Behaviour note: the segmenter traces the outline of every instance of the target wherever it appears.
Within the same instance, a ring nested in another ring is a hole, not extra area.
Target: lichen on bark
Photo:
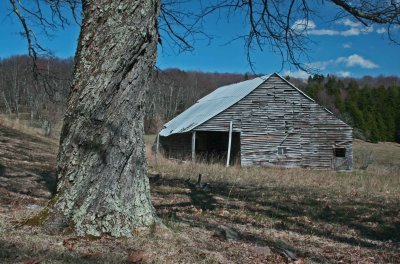
[[[58,172],[57,191],[60,195],[56,202],[50,209],[47,225],[49,230],[55,231],[72,226],[79,236],[108,234],[115,236],[131,236],[133,228],[148,226],[156,221],[155,211],[151,203],[143,136],[143,120],[145,108],[144,100],[147,89],[149,75],[155,63],[158,36],[157,21],[160,4],[159,0],[139,1],[122,1],[95,0],[83,2],[83,22],[77,50],[74,76],[60,140],[60,147],[58,157]]]

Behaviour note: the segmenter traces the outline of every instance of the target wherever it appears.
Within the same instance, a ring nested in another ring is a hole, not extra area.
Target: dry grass
[[[44,129],[40,127],[37,123],[41,123],[36,120],[35,123],[36,126],[33,126],[33,122],[29,119],[30,117],[23,113],[21,114],[19,119],[14,116],[10,116],[6,114],[0,114],[0,126],[8,127],[24,133],[30,135],[41,137],[45,135]],[[63,122],[59,121],[52,127],[52,131],[50,137],[45,137],[46,138],[51,140],[57,143],[59,139],[59,137],[61,130],[62,123]]]
[[[118,239],[105,236],[99,239],[81,238],[66,234],[53,235],[45,234],[40,227],[20,226],[22,220],[37,213],[48,200],[54,172],[55,157],[57,146],[55,142],[0,126],[1,142],[0,162],[2,169],[0,176],[0,263],[133,263],[140,258],[147,263],[363,263],[397,263],[400,258],[400,244],[399,177],[398,172],[400,145],[390,143],[370,144],[357,141],[355,145],[355,159],[365,145],[373,150],[375,160],[367,169],[346,173],[292,169],[245,168],[236,167],[229,168],[216,164],[179,163],[158,157],[157,165],[149,150],[148,159],[153,203],[159,216],[166,227],[155,226],[147,230],[135,230],[134,237]],[[227,241],[220,236],[221,225],[235,229],[239,237],[234,241]],[[201,172],[204,182],[210,182],[209,190],[196,189],[193,184]],[[284,253],[288,249],[297,256],[295,261],[289,261]],[[146,142],[149,149],[154,137],[146,136]]]
[[[390,142],[370,143],[359,140],[356,139],[354,143],[354,157],[356,162],[356,166],[359,166],[362,161],[362,157],[363,152],[371,152],[372,156],[372,165],[379,167],[392,166],[395,168],[400,168],[400,144]]]
[[[10,118],[6,115],[2,115],[0,118],[0,125],[15,129],[17,130],[31,135],[42,136],[44,135],[43,129],[30,126],[24,121],[20,119]]]
[[[148,147],[147,151],[150,170],[162,177],[160,186],[153,187],[153,191],[180,197],[181,201],[173,206],[179,219],[192,219],[197,225],[202,225],[215,230],[220,223],[233,226],[254,244],[264,244],[276,249],[283,243],[303,257],[306,262],[334,263],[338,262],[351,263],[396,263],[400,256],[400,209],[398,205],[400,200],[400,176],[398,172],[400,168],[400,145],[393,143],[372,144],[360,141],[354,143],[355,168],[352,172],[340,173],[329,171],[248,167],[233,167],[227,168],[222,164],[211,164],[173,161],[158,157],[157,163]],[[183,187],[179,188],[177,183],[189,179],[194,183],[200,173],[205,181],[211,183],[211,191],[202,194],[192,190],[182,193]],[[360,170],[362,159],[362,151],[372,151],[373,160],[366,170]],[[201,218],[193,220],[191,206],[202,209]],[[165,202],[157,208],[168,216],[171,212]],[[148,135],[146,141],[148,146],[155,140]]]
[[[262,187],[315,188],[325,192],[351,193],[356,192],[361,194],[384,197],[391,197],[400,198],[400,180],[399,171],[400,169],[400,144],[392,143],[384,143],[374,144],[356,140],[354,144],[354,158],[355,162],[353,171],[338,173],[333,171],[298,169],[266,168],[258,167],[244,167],[236,166],[227,168],[222,164],[215,164],[184,162],[178,162],[175,160],[169,160],[159,156],[157,162],[149,147],[154,141],[154,137],[148,134],[145,139],[147,144],[147,157],[150,167],[155,169],[155,171],[166,175],[172,175],[177,178],[186,179],[192,177],[192,180],[196,180],[198,174],[202,174],[206,181],[231,183],[240,186],[246,186],[250,185]],[[372,152],[372,163],[367,170],[360,170],[362,159],[361,155],[363,151]]]

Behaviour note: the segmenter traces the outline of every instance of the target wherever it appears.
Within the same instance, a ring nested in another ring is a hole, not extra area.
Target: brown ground
[[[72,234],[46,235],[41,228],[22,225],[23,220],[36,214],[46,204],[55,186],[55,176],[54,169],[57,147],[55,142],[41,137],[29,135],[0,125],[0,263],[191,263],[400,263],[400,225],[398,165],[400,161],[393,161],[390,167],[373,167],[367,172],[362,171],[346,174],[297,170],[253,169],[232,168],[227,170],[222,167],[191,164],[178,164],[160,159],[157,163],[149,156],[153,202],[156,209],[165,226],[155,226],[147,230],[136,230],[133,238],[116,239],[111,237],[91,238],[77,238]],[[193,187],[198,174],[202,172],[204,180],[210,182],[209,190],[200,190]],[[227,241],[221,231],[224,227],[234,230],[238,236],[235,240]],[[394,145],[392,157],[399,154],[398,145]]]

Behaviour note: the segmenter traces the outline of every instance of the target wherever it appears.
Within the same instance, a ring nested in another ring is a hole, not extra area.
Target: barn
[[[169,158],[184,159],[190,159],[200,161],[221,161],[229,165],[238,164],[244,166],[270,166],[292,168],[296,167],[341,170],[351,170],[353,161],[352,148],[352,128],[336,117],[330,111],[319,105],[315,101],[278,74],[273,74],[221,87],[197,101],[194,105],[164,125],[158,136],[157,149],[163,150],[165,156]]]

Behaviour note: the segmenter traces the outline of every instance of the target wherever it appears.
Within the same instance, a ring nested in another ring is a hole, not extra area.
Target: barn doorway
[[[348,156],[349,154],[346,148],[347,147],[339,146],[335,146],[333,149],[333,168],[337,171],[343,171],[350,170],[351,166],[351,165],[349,162],[349,158]]]
[[[196,131],[196,141],[195,148],[197,160],[202,161],[209,163],[219,163],[226,164],[227,154],[228,150],[229,132],[218,132],[200,131]],[[232,132],[231,152],[230,165],[240,164],[240,132]]]

